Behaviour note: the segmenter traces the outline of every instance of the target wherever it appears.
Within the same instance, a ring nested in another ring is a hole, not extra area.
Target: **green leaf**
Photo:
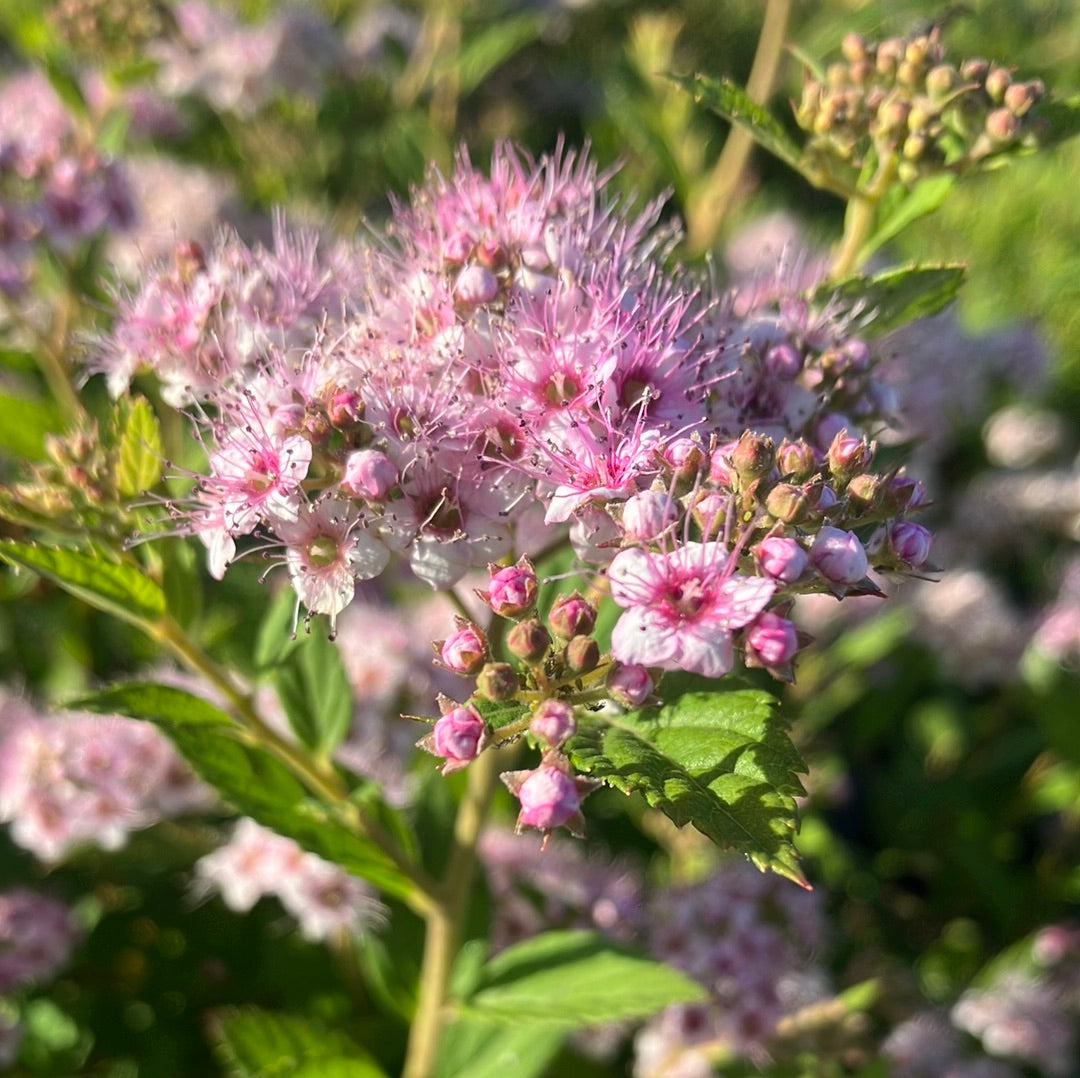
[[[526,13],[517,16],[507,17],[486,26],[473,29],[453,56],[445,69],[453,73],[461,94],[469,93],[483,82],[493,70],[523,48],[536,41],[545,23],[544,19],[538,15]],[[438,79],[445,71],[435,74]]]
[[[293,625],[297,616],[298,604],[296,595],[291,587],[284,587],[277,595],[268,608],[259,627],[252,658],[256,669],[262,671],[271,671],[300,645],[299,637],[295,634]]]
[[[948,195],[957,179],[955,174],[946,172],[923,179],[909,190],[901,185],[894,186],[878,206],[876,227],[859,252],[858,260],[861,265],[882,246],[917,220],[937,210]]]
[[[385,853],[327,806],[308,797],[303,786],[284,765],[264,749],[243,742],[221,728],[204,725],[170,723],[163,720],[159,723],[195,771],[242,814],[298,843],[301,847],[339,865],[397,898],[407,898],[413,891],[412,885]]]
[[[273,671],[272,680],[293,731],[303,744],[318,755],[328,757],[347,735],[352,720],[354,707],[353,694],[337,646],[323,633],[316,631],[305,635]]]
[[[36,460],[42,458],[45,436],[62,428],[61,417],[53,404],[39,399],[0,392],[0,449],[25,459]]]
[[[1080,134],[1080,93],[1066,98],[1052,98],[1039,103],[1035,116],[1037,135],[1036,150],[1043,150]]]
[[[625,950],[596,933],[571,931],[547,932],[503,951],[488,962],[476,987],[462,1003],[462,1013],[468,1018],[478,1018],[524,1026],[551,1026],[567,1029],[627,1019],[644,1018],[669,1005],[702,1000],[707,996],[702,986],[664,964]]]
[[[662,810],[678,827],[690,823],[719,845],[742,851],[760,868],[769,868],[806,887],[791,838],[796,828],[796,796],[803,791],[797,774],[807,769],[786,733],[786,724],[775,711],[775,699],[762,691],[746,688],[729,679],[719,683],[684,675],[666,679],[660,688],[665,704],[615,717],[597,718],[568,744],[575,767],[626,793],[641,792],[649,804]]]
[[[85,553],[65,548],[51,548],[5,540],[0,546],[0,557],[11,565],[30,570],[55,583],[76,597],[100,610],[144,628],[160,620],[166,612],[164,594],[157,584],[130,564],[113,562]]]
[[[539,1078],[548,1073],[548,1066],[559,1050],[565,1037],[565,1030],[557,1027],[538,1025],[515,1026],[481,1021],[462,1019],[451,1024],[446,1030],[440,1048],[434,1078]]]
[[[234,1009],[217,1010],[210,1019],[210,1034],[215,1054],[231,1078],[294,1078],[301,1075],[311,1078],[386,1078],[385,1074],[366,1051],[343,1034],[310,1019],[252,1008]]]
[[[163,454],[160,427],[155,413],[147,400],[142,396],[118,402],[115,422],[118,431],[115,482],[120,497],[131,498],[153,488],[161,477]]]
[[[118,714],[168,725],[192,725],[206,727],[236,727],[228,715],[201,698],[181,689],[150,682],[129,682],[111,687],[70,703],[70,707],[102,714]]]
[[[809,298],[812,304],[829,304],[865,324],[865,332],[874,335],[884,334],[916,319],[936,314],[952,302],[964,279],[967,267],[957,264],[915,265],[891,269],[869,277],[855,276],[836,283],[820,285]]]
[[[794,170],[802,172],[800,148],[788,134],[776,117],[752,100],[742,88],[728,78],[715,79],[700,73],[690,78],[671,76],[674,81],[693,96],[695,101],[748,132],[758,144]]]

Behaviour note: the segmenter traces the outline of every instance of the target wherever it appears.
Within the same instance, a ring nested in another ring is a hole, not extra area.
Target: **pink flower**
[[[573,707],[564,701],[550,698],[541,702],[531,716],[529,727],[530,731],[544,746],[559,747],[576,733],[577,726]]]
[[[465,767],[484,748],[488,732],[484,719],[474,707],[466,705],[450,708],[435,724],[431,733],[418,741],[417,745],[432,754],[443,758],[442,773],[447,774]]]
[[[570,775],[565,768],[554,763],[544,763],[534,770],[506,772],[499,776],[510,791],[520,802],[521,806],[517,821],[517,829],[532,827],[545,831],[564,826],[575,836],[582,837],[584,833],[584,820],[580,808],[582,799],[599,785],[598,781]]]
[[[615,557],[609,570],[612,597],[625,611],[612,632],[612,655],[621,662],[668,669],[682,669],[715,678],[730,672],[733,662],[732,631],[748,624],[763,610],[776,588],[773,580],[732,574],[727,548],[718,543],[689,543],[669,553],[650,553],[636,548],[623,551]]]

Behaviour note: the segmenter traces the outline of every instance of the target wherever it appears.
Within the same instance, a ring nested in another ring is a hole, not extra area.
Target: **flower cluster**
[[[867,165],[891,161],[904,184],[945,169],[958,172],[1037,136],[1030,112],[1046,92],[1039,79],[1016,80],[1011,69],[982,59],[969,59],[958,65],[947,61],[939,27],[912,37],[869,42],[855,32],[843,39],[841,60],[829,65],[822,78],[806,78],[794,119],[812,136],[806,152],[821,161],[826,173],[858,174]]]
[[[23,889],[0,892],[0,997],[10,995],[25,987],[54,977],[66,964],[78,938],[78,932],[66,906],[47,895]]]
[[[733,1053],[761,1063],[781,1017],[829,994],[824,970],[812,958],[824,941],[823,919],[816,895],[787,886],[775,876],[759,874],[749,863],[730,861],[697,885],[668,888],[655,896],[650,913],[650,948],[656,956],[684,971],[707,987],[711,997],[706,1003],[671,1006],[646,1025],[635,1038],[635,1078],[661,1078],[712,1073],[712,1062]]]
[[[386,910],[367,884],[314,854],[303,851],[294,841],[280,836],[249,819],[243,817],[235,825],[229,841],[196,863],[197,888],[204,893],[218,891],[229,908],[240,913],[248,912],[262,897],[275,896],[296,920],[304,937],[313,942],[361,933],[383,924]]]
[[[1030,111],[1046,93],[1040,80],[1017,81],[1011,69],[978,58],[955,64],[947,60],[938,28],[905,38],[889,38],[873,44],[854,32],[843,39],[843,59],[830,64],[821,78],[807,77],[795,116],[799,125],[812,135],[806,150],[828,174],[854,175],[867,166],[890,161],[905,184],[942,170],[960,171],[1031,140],[1038,134]]]
[[[214,801],[208,789],[197,781],[167,739],[151,725],[135,720],[70,713],[40,716],[18,701],[10,699],[0,703],[0,821],[8,823],[13,840],[46,863],[57,863],[78,847],[88,845],[114,851],[124,845],[130,832],[151,826],[162,819],[209,807]]]
[[[42,244],[63,256],[84,243],[131,225],[134,212],[128,184],[122,167],[95,149],[85,132],[81,132],[46,78],[36,71],[11,75],[0,87],[0,294],[16,298],[26,289],[32,274],[36,247]]]

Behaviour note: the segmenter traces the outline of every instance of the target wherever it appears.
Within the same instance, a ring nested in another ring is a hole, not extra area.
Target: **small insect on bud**
[[[552,640],[548,630],[538,618],[528,618],[514,625],[507,635],[506,644],[511,654],[527,663],[535,663],[543,659],[551,646]]]
[[[516,695],[520,687],[517,673],[507,662],[487,662],[476,676],[477,693],[485,699],[495,702],[511,699]]]
[[[566,641],[580,635],[588,636],[596,626],[597,609],[576,590],[571,595],[558,597],[553,604],[549,617],[549,624],[557,636]]]

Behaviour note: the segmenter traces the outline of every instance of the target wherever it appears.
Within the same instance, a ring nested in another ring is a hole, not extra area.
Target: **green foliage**
[[[235,723],[224,713],[206,701],[184,690],[151,682],[129,682],[114,686],[71,703],[73,708],[104,714],[120,714],[169,726],[180,725],[233,728]]]
[[[576,767],[628,794],[640,792],[651,806],[661,809],[678,827],[690,823],[719,845],[741,851],[762,869],[770,868],[805,887],[806,883],[791,840],[796,826],[795,797],[803,791],[797,775],[806,767],[787,735],[785,722],[777,716],[774,697],[729,680],[716,689],[702,679],[681,676],[665,679],[660,688],[663,705],[599,720],[582,730],[567,748]]]
[[[648,1016],[668,1005],[703,1000],[704,988],[665,965],[617,947],[605,938],[589,932],[547,932],[502,951],[486,964],[471,991],[459,1004],[465,1016],[524,1026],[535,1025],[571,1028]]]
[[[866,332],[875,335],[887,333],[917,318],[926,317],[937,313],[952,303],[964,279],[965,267],[961,265],[914,265],[887,270],[870,276],[854,276],[833,284],[829,283],[819,286],[810,297],[811,302],[818,305],[832,304],[833,308],[864,323]]]
[[[385,1073],[370,1055],[343,1034],[306,1017],[274,1013],[254,1008],[232,1008],[216,1012],[210,1020],[210,1033],[216,1055],[230,1078],[385,1078]]]
[[[151,406],[143,396],[120,399],[114,415],[116,455],[115,470],[115,484],[118,494],[123,498],[132,498],[154,487],[161,477],[163,453],[160,426]]]
[[[46,435],[59,429],[61,425],[58,411],[53,402],[24,395],[0,392],[0,449],[21,458],[33,460],[41,458]]]
[[[509,1075],[519,1078],[543,1078],[564,1040],[565,1032],[561,1029],[528,1024],[515,1025],[463,1018],[452,1023],[445,1033],[434,1078],[505,1078]]]
[[[141,627],[149,628],[165,616],[166,609],[164,593],[156,583],[129,562],[115,562],[71,549],[39,546],[9,540],[0,545],[0,558],[12,565],[33,572],[58,585],[71,594],[99,610]]]

